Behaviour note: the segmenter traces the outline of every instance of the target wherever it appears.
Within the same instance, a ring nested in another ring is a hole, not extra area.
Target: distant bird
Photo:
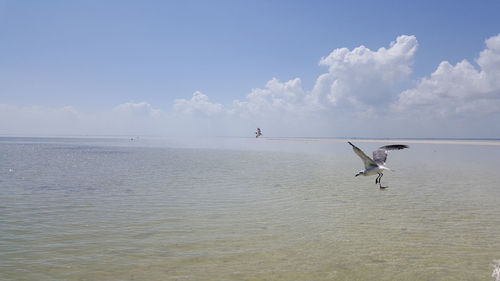
[[[365,169],[356,174],[355,176],[363,175],[364,176],[368,176],[378,174],[375,183],[378,184],[380,189],[384,189],[388,186],[381,186],[381,179],[383,175],[384,170],[390,170],[385,164],[387,157],[387,152],[391,150],[399,150],[409,148],[409,146],[399,144],[382,146],[373,152],[373,159],[369,157],[360,149],[354,145],[350,142],[347,142],[353,147],[353,151],[362,159]]]
[[[258,127],[256,133],[255,131],[256,137],[257,138],[262,135],[260,127],[259,129]]]

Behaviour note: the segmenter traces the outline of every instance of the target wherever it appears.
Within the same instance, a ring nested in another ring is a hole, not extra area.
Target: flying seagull
[[[259,129],[258,127],[256,133],[255,131],[256,137],[257,138],[262,135],[260,127]]]
[[[387,152],[391,150],[399,150],[409,148],[409,146],[399,144],[382,146],[373,152],[373,159],[369,157],[360,149],[354,145],[350,142],[347,142],[353,147],[353,151],[362,159],[365,167],[366,168],[355,175],[356,176],[362,175],[367,176],[378,174],[375,183],[378,184],[380,189],[384,189],[388,186],[381,186],[381,179],[383,175],[384,170],[390,170],[385,164],[387,157]]]

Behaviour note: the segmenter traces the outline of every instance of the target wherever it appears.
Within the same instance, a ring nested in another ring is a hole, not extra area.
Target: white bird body
[[[381,189],[386,188],[381,185],[380,181],[382,177],[385,170],[390,170],[385,164],[387,157],[387,152],[391,150],[401,150],[399,149],[409,148],[409,146],[400,144],[383,146],[373,152],[373,159],[368,156],[360,149],[354,145],[350,142],[348,142],[352,147],[354,152],[360,157],[364,164],[365,169],[361,171],[354,176],[364,175],[362,176],[369,176],[379,174],[375,182]]]
[[[384,166],[371,166],[362,171],[360,171],[359,175],[368,176],[377,175],[375,174],[383,173],[384,170],[390,170],[390,169]]]

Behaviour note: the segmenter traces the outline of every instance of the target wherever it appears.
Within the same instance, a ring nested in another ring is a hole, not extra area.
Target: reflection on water
[[[243,139],[217,147],[205,148],[151,145],[75,140],[60,142],[5,140],[0,144],[0,280],[385,280],[492,280],[492,260],[500,258],[500,199],[499,148],[495,147],[414,144],[410,149],[389,155],[388,165],[397,171],[384,175],[384,183],[390,187],[382,192],[374,183],[375,177],[353,177],[363,164],[346,143],[278,143]],[[360,147],[367,151],[380,145],[363,143]]]

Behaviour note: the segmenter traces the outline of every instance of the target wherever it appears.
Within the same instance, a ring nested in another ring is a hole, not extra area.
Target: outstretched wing
[[[397,144],[395,145],[391,145],[383,146],[373,152],[373,161],[380,165],[384,165],[386,161],[387,157],[387,151],[394,150],[399,150],[407,148],[410,146]]]
[[[360,149],[354,145],[350,142],[348,142],[353,148],[353,150],[362,160],[366,169],[370,167],[377,167],[378,165],[369,157]]]

